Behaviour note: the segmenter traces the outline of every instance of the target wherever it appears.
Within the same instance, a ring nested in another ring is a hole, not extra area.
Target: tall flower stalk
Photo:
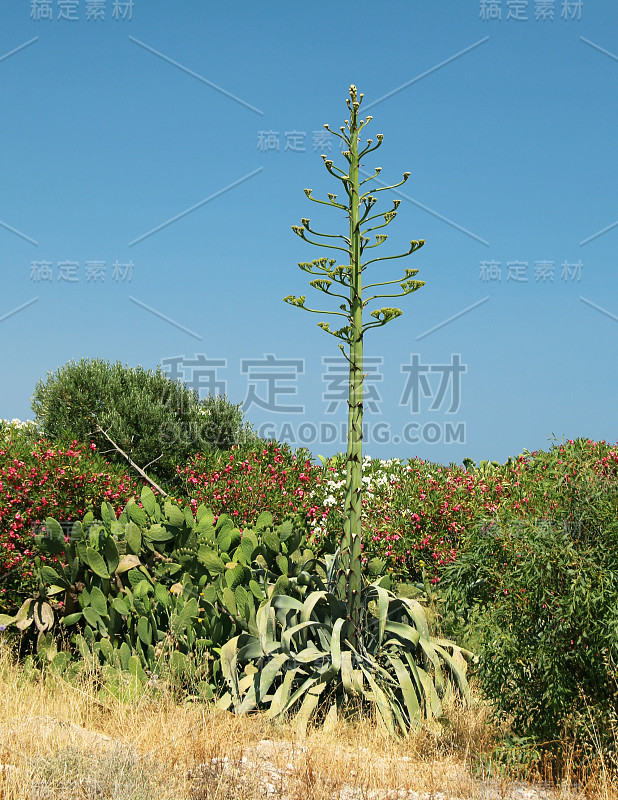
[[[383,145],[383,134],[376,134],[377,143],[372,147],[372,139],[359,153],[359,135],[373,117],[359,121],[358,113],[364,94],[358,96],[356,87],[351,84],[347,101],[350,116],[337,134],[325,123],[326,130],[343,141],[346,147],[342,153],[347,162],[347,172],[334,165],[333,161],[322,155],[327,171],[342,182],[348,204],[337,202],[337,195],[328,193],[328,201],[314,199],[309,188],[304,190],[309,199],[347,212],[349,220],[349,235],[321,233],[310,228],[310,219],[301,219],[302,226],[293,226],[291,230],[310,244],[345,253],[348,263],[336,266],[337,259],[327,257],[299,263],[299,269],[317,277],[309,282],[311,286],[342,301],[338,311],[318,310],[305,306],[305,297],[286,296],[284,301],[308,311],[343,317],[344,325],[332,331],[328,322],[318,322],[319,327],[342,341],[339,347],[349,364],[348,424],[344,532],[340,550],[340,566],[337,582],[337,595],[347,603],[350,618],[357,630],[360,623],[362,472],[363,394],[363,337],[366,330],[384,325],[402,314],[400,309],[387,306],[370,312],[371,321],[363,322],[363,311],[370,301],[380,298],[393,298],[410,294],[423,286],[424,282],[413,279],[419,270],[405,269],[405,275],[397,279],[362,285],[362,273],[372,263],[411,255],[424,244],[424,240],[411,241],[408,252],[362,261],[365,252],[384,243],[388,236],[382,233],[374,234],[375,242],[367,234],[385,227],[396,217],[400,200],[393,200],[393,209],[384,213],[371,214],[379,192],[396,188],[406,182],[410,173],[404,173],[402,182],[361,193],[361,187],[379,176],[381,168],[375,167],[375,174],[360,181],[361,158]],[[391,294],[376,294],[363,298],[362,291],[396,285],[401,290]],[[327,240],[340,240],[341,244],[312,240],[307,234]],[[334,291],[340,285],[345,294]]]

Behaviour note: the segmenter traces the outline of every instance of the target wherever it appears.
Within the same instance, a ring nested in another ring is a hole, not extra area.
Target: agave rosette
[[[442,698],[453,691],[468,703],[469,691],[466,675],[467,661],[473,658],[472,653],[448,641],[431,636],[423,606],[414,599],[398,597],[382,585],[382,578],[363,585],[361,592],[361,627],[355,630],[349,615],[349,606],[331,591],[337,571],[338,554],[325,563],[326,584],[323,589],[307,592],[302,600],[272,592],[256,613],[256,630],[234,637],[221,648],[221,669],[229,690],[219,699],[219,707],[241,714],[265,707],[271,719],[286,719],[294,715],[304,728],[318,708],[333,716],[347,704],[373,705],[387,729],[393,734],[419,728],[423,720],[442,716]]]

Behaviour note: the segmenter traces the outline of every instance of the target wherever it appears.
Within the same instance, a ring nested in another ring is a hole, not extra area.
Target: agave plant
[[[220,707],[242,714],[265,706],[271,719],[286,719],[293,715],[303,728],[316,713],[335,715],[347,705],[351,708],[373,706],[389,733],[405,733],[421,726],[424,719],[442,716],[441,697],[454,690],[467,700],[469,696],[465,667],[472,654],[451,642],[431,637],[423,607],[415,600],[396,596],[383,585],[384,577],[363,585],[360,595],[360,626],[356,628],[350,616],[348,603],[335,595],[339,557],[327,556],[323,568],[326,574],[325,586],[318,575],[312,574],[312,583],[322,588],[307,592],[303,600],[273,593],[259,608],[256,616],[257,632],[237,635],[221,648],[221,670],[230,690],[218,700]]]
[[[318,586],[301,599],[270,593],[256,613],[257,632],[244,632],[221,647],[221,668],[229,690],[220,700],[221,706],[243,713],[265,705],[274,719],[297,713],[305,724],[315,711],[324,711],[324,698],[331,697],[329,713],[335,713],[348,699],[364,705],[373,704],[389,732],[405,732],[420,725],[423,719],[441,715],[441,696],[454,689],[467,700],[466,661],[473,655],[450,642],[431,637],[424,611],[419,602],[394,596],[380,579],[368,583],[362,570],[361,546],[362,488],[363,335],[369,328],[380,327],[402,314],[399,309],[387,307],[371,311],[372,320],[363,322],[363,310],[372,299],[404,296],[420,289],[424,283],[413,279],[419,270],[408,270],[398,279],[366,285],[365,289],[398,285],[395,293],[362,297],[362,273],[372,263],[409,255],[423,246],[424,240],[411,241],[407,253],[362,261],[364,251],[381,245],[388,237],[378,233],[372,245],[368,233],[385,227],[395,218],[400,200],[393,201],[393,210],[370,216],[378,192],[404,184],[410,174],[405,172],[401,183],[361,193],[361,186],[379,175],[380,167],[368,179],[360,181],[361,157],[382,145],[382,133],[359,152],[359,133],[372,117],[360,123],[358,113],[363,98],[352,84],[347,104],[350,114],[339,134],[323,126],[344,141],[347,171],[334,166],[332,160],[322,156],[328,172],[342,182],[348,203],[338,202],[335,194],[328,194],[328,202],[313,198],[310,188],[304,191],[310,200],[348,212],[349,235],[319,234],[306,219],[292,230],[304,241],[344,253],[349,261],[336,267],[336,259],[321,258],[298,266],[316,278],[309,285],[343,301],[338,310],[321,312],[305,306],[305,297],[288,296],[283,300],[304,310],[341,317],[345,321],[342,328],[333,331],[325,321],[317,324],[344,343],[339,345],[349,364],[348,435],[343,534],[339,550],[324,563],[325,584],[320,586],[319,565],[311,564],[312,582]],[[326,242],[311,240],[309,236],[326,238]]]

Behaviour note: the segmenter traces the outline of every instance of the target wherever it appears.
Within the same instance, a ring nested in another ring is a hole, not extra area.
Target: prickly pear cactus
[[[166,499],[162,505],[149,487],[143,488],[139,503],[131,499],[117,520],[112,505],[103,502],[99,520],[91,512],[74,525],[67,541],[60,525],[50,517],[37,541],[44,550],[63,559],[65,566],[37,565],[39,586],[38,597],[28,599],[14,617],[4,620],[27,634],[31,627],[36,633],[36,647],[55,666],[66,664],[67,654],[58,651],[55,641],[62,632],[69,633],[74,653],[101,665],[104,670],[123,670],[140,681],[161,673],[165,664],[177,683],[192,683],[202,695],[212,696],[220,680],[220,647],[242,631],[257,634],[256,614],[260,604],[276,594],[295,594],[299,599],[320,580],[313,551],[304,544],[307,536],[299,518],[274,526],[270,513],[261,514],[255,526],[239,530],[227,514],[216,519],[210,510],[200,505],[194,514],[189,507],[182,509]]]

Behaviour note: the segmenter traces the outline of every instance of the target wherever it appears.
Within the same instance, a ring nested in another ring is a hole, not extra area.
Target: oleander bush
[[[288,514],[304,513],[311,525],[315,525],[327,511],[320,498],[318,506],[313,495],[323,479],[323,469],[311,463],[311,453],[302,447],[295,451],[287,444],[269,441],[258,447],[252,444],[236,447],[228,452],[212,451],[197,454],[182,468],[178,468],[177,495],[194,504],[204,503],[217,515],[225,512],[230,514],[237,524],[254,523],[261,512],[267,508],[278,523]]]
[[[94,442],[100,451],[105,452],[110,462],[126,466],[127,462],[99,430],[99,425],[135,463],[163,485],[175,481],[177,465],[185,463],[190,456],[213,448],[227,449],[234,444],[258,439],[249,424],[243,422],[243,415],[239,405],[234,405],[224,397],[208,397],[200,401],[197,390],[190,390],[184,383],[171,381],[158,366],[156,371],[110,363],[99,359],[71,361],[37,382],[32,400],[32,408],[43,434],[53,441],[77,440],[81,442]]]
[[[98,508],[103,501],[110,502],[120,512],[129,498],[139,493],[140,484],[119,465],[112,465],[96,452],[96,445],[72,442],[62,445],[53,443],[42,437],[36,424],[16,421],[0,421],[0,612],[12,613],[20,606],[35,586],[34,555],[46,558],[36,543],[35,535],[47,516],[52,515],[62,524],[83,518],[87,511]]]
[[[366,558],[384,557],[397,580],[419,583],[424,577],[435,586],[439,584],[443,570],[456,559],[461,548],[465,548],[469,533],[485,522],[497,517],[504,520],[535,520],[553,513],[568,513],[571,503],[570,482],[583,473],[618,483],[618,446],[586,439],[577,439],[554,445],[547,451],[524,452],[501,465],[483,460],[477,467],[470,459],[466,459],[467,468],[453,464],[445,466],[415,458],[405,461],[398,459],[382,460],[365,457],[363,463],[363,548]],[[340,524],[345,488],[345,468],[343,458],[337,457],[329,461],[319,482],[308,486],[309,507],[314,509],[311,522],[315,541],[332,548]]]

